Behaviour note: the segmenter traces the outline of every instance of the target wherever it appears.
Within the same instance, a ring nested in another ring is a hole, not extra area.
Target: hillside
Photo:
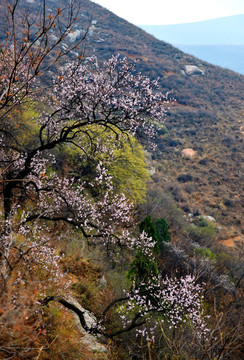
[[[73,360],[206,359],[243,360],[243,336],[244,242],[236,241],[243,239],[243,114],[243,76],[204,63],[149,35],[100,7],[85,0],[60,1],[52,0],[6,0],[5,6],[0,2],[0,9],[5,15],[0,23],[0,179],[1,186],[0,257],[0,359],[27,360]],[[158,91],[157,82],[143,75],[158,79],[162,92],[168,92],[168,98]]]
[[[152,78],[158,78],[163,92],[170,91],[172,96],[176,101],[171,107],[165,119],[166,133],[159,136],[157,140],[158,150],[154,156],[157,161],[154,166],[158,169],[153,177],[157,187],[171,193],[179,206],[187,213],[194,212],[213,216],[227,230],[223,234],[223,239],[230,237],[243,238],[243,149],[244,77],[235,73],[209,64],[184,53],[170,45],[157,39],[101,7],[95,5],[93,16],[92,37],[89,41],[91,49],[100,58],[105,58],[117,53],[137,61],[137,69]],[[196,156],[189,158],[182,155],[182,150],[190,148],[196,152]],[[188,175],[182,181],[180,175]]]
[[[157,170],[153,176],[154,184],[157,188],[171,194],[179,207],[187,214],[192,213],[213,216],[223,229],[219,237],[225,240],[230,238],[239,239],[243,238],[243,206],[244,202],[243,189],[243,154],[244,144],[243,140],[244,128],[243,118],[244,114],[244,77],[233,72],[211,65],[181,51],[167,43],[157,39],[98,5],[87,0],[81,8],[79,20],[74,31],[67,39],[70,43],[81,36],[91,20],[91,22],[85,46],[86,57],[94,53],[101,59],[106,59],[115,54],[119,54],[132,60],[136,60],[136,69],[151,78],[159,78],[159,83],[163,92],[169,91],[171,97],[175,100],[170,107],[165,118],[165,128],[156,140],[158,146],[151,165]],[[193,149],[194,157],[184,156],[183,149]],[[37,0],[28,4],[29,9],[36,8]],[[49,3],[55,6],[55,0]]]

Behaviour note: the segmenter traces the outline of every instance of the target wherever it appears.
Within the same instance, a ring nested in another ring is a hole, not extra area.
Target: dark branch
[[[48,306],[51,301],[55,301],[61,304],[66,308],[70,310],[71,310],[78,315],[81,325],[84,329],[86,331],[90,333],[97,334],[102,334],[106,337],[111,339],[114,337],[126,332],[128,332],[137,327],[141,326],[146,323],[144,319],[140,322],[136,322],[142,317],[139,313],[135,315],[135,316],[128,327],[119,330],[113,333],[108,334],[108,333],[101,331],[98,327],[94,326],[90,328],[87,325],[86,320],[85,322],[84,312],[82,311],[76,306],[62,297],[60,296],[49,296],[40,301],[40,303],[44,306]],[[118,299],[119,302],[122,299]],[[113,305],[115,302],[114,300]]]
[[[84,329],[84,330],[89,332],[89,328],[86,323],[84,316],[84,312],[82,311],[77,307],[73,304],[66,300],[60,296],[49,296],[44,299],[40,301],[42,305],[47,306],[51,301],[55,301],[58,302],[68,309],[71,310],[77,314],[79,318],[81,324]]]

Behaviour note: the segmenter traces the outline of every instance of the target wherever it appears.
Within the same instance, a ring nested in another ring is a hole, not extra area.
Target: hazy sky
[[[96,0],[93,1],[105,7],[126,20],[137,25],[160,25],[193,22],[239,14],[244,14],[244,0],[146,0]]]

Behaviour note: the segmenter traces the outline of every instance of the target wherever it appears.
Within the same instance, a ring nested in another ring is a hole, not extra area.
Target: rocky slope
[[[178,206],[187,214],[192,213],[213,216],[222,227],[222,232],[219,236],[224,239],[233,237],[239,239],[243,238],[243,215],[244,205],[243,186],[244,114],[244,76],[220,68],[199,60],[178,50],[171,45],[157,39],[98,5],[88,1],[84,1],[81,7],[76,27],[66,40],[71,43],[81,37],[85,28],[89,25],[89,31],[84,46],[85,55],[89,56],[95,53],[100,60],[107,58],[116,53],[136,61],[136,69],[152,78],[159,78],[160,87],[163,92],[169,91],[171,97],[175,99],[170,108],[165,119],[165,126],[156,140],[158,147],[152,158],[156,171],[153,177],[157,189],[171,193]],[[34,0],[26,5],[33,11],[40,0]],[[57,8],[57,1],[49,0],[48,6]],[[186,149],[190,149],[190,153],[195,156],[188,156]]]

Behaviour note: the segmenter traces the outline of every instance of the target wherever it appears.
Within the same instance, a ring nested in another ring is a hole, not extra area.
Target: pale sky
[[[146,0],[93,0],[97,3],[108,9],[121,17],[136,25],[161,25],[183,23],[194,22],[240,14],[244,14],[244,0]]]

